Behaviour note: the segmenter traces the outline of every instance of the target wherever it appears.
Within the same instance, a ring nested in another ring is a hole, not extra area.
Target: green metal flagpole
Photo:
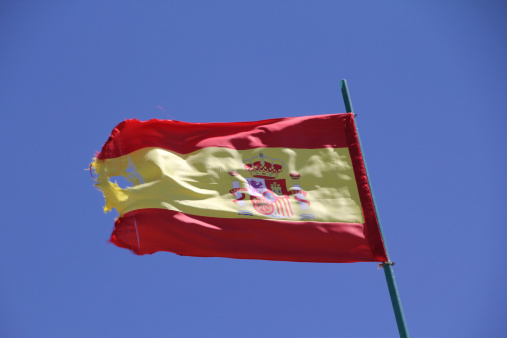
[[[376,215],[380,230],[381,235],[383,240],[387,258],[387,262],[382,262],[382,267],[383,267],[395,315],[399,332],[401,338],[408,338],[409,336],[408,330],[402,307],[400,298],[393,270],[394,263],[390,260],[378,212],[372,189],[367,167],[362,149],[359,133],[356,128],[358,133],[358,137],[364,164],[365,165],[366,173],[371,192]],[[354,113],[346,80],[345,79],[340,82],[341,90],[345,105],[346,112],[350,113]]]

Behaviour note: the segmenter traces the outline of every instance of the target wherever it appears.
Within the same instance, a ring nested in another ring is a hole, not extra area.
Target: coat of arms
[[[311,202],[305,198],[307,194],[296,182],[301,176],[296,173],[291,173],[290,176],[293,182],[292,187],[293,189],[289,191],[286,180],[277,176],[283,172],[285,165],[283,161],[279,159],[274,159],[261,153],[259,155],[243,161],[244,167],[252,177],[246,178],[247,188],[242,188],[239,181],[232,181],[233,187],[230,192],[235,198],[234,202],[241,206],[246,206],[244,199],[248,195],[255,211],[263,215],[275,218],[288,218],[293,216],[294,212],[289,201],[291,196],[298,202],[301,210],[307,210]],[[301,219],[314,219],[313,214],[300,214]],[[253,215],[249,210],[240,210],[238,214],[251,216]],[[235,171],[230,171],[228,174],[234,177],[240,174]]]

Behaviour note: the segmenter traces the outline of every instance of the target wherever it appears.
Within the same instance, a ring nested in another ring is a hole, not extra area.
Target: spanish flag
[[[168,120],[126,120],[117,126],[92,164],[95,174],[95,185],[105,196],[105,212],[115,208],[119,212],[110,241],[116,245],[141,255],[165,251],[185,256],[218,257],[304,262],[382,262],[387,260],[362,157],[353,114],[343,114],[282,118],[250,122],[218,123],[190,123]],[[122,188],[115,182],[115,177],[122,177],[130,182],[130,186]]]

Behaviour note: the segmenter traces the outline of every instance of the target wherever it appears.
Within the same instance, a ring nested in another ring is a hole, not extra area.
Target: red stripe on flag
[[[148,121],[126,120],[114,128],[111,135],[103,147],[101,153],[97,156],[100,160],[119,157],[140,149],[150,147],[157,147],[182,154],[186,154],[207,147],[221,147],[242,150],[269,147],[281,147],[307,149],[326,148],[339,148],[348,146],[347,139],[344,131],[348,121],[353,118],[351,114],[334,114],[274,119],[248,122],[214,123],[191,123],[168,120],[159,120],[153,119]]]
[[[348,223],[296,222],[272,220],[244,219],[227,219],[189,215],[165,209],[143,209],[130,212],[117,220],[110,241],[120,247],[127,248],[138,254],[150,254],[160,251],[166,251],[185,256],[210,257],[221,257],[303,262],[352,262],[385,261],[385,256],[375,255],[370,249],[370,242],[365,237],[364,224]]]

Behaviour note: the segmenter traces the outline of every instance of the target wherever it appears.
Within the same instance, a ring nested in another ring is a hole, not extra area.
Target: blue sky
[[[3,152],[2,235],[0,239],[0,336],[7,337],[393,337],[398,334],[384,276],[374,263],[320,264],[181,257],[166,252],[141,257],[107,243],[116,215],[102,213],[103,199],[85,170],[116,124],[126,119],[170,118],[189,122],[236,121],[345,112],[339,88],[341,78],[348,82],[374,191],[410,331],[413,337],[506,337],[507,277],[502,261],[506,254],[506,132],[507,25],[505,1],[431,1],[420,4],[395,1],[143,1],[3,1],[0,5],[0,109],[4,122],[0,124]]]

